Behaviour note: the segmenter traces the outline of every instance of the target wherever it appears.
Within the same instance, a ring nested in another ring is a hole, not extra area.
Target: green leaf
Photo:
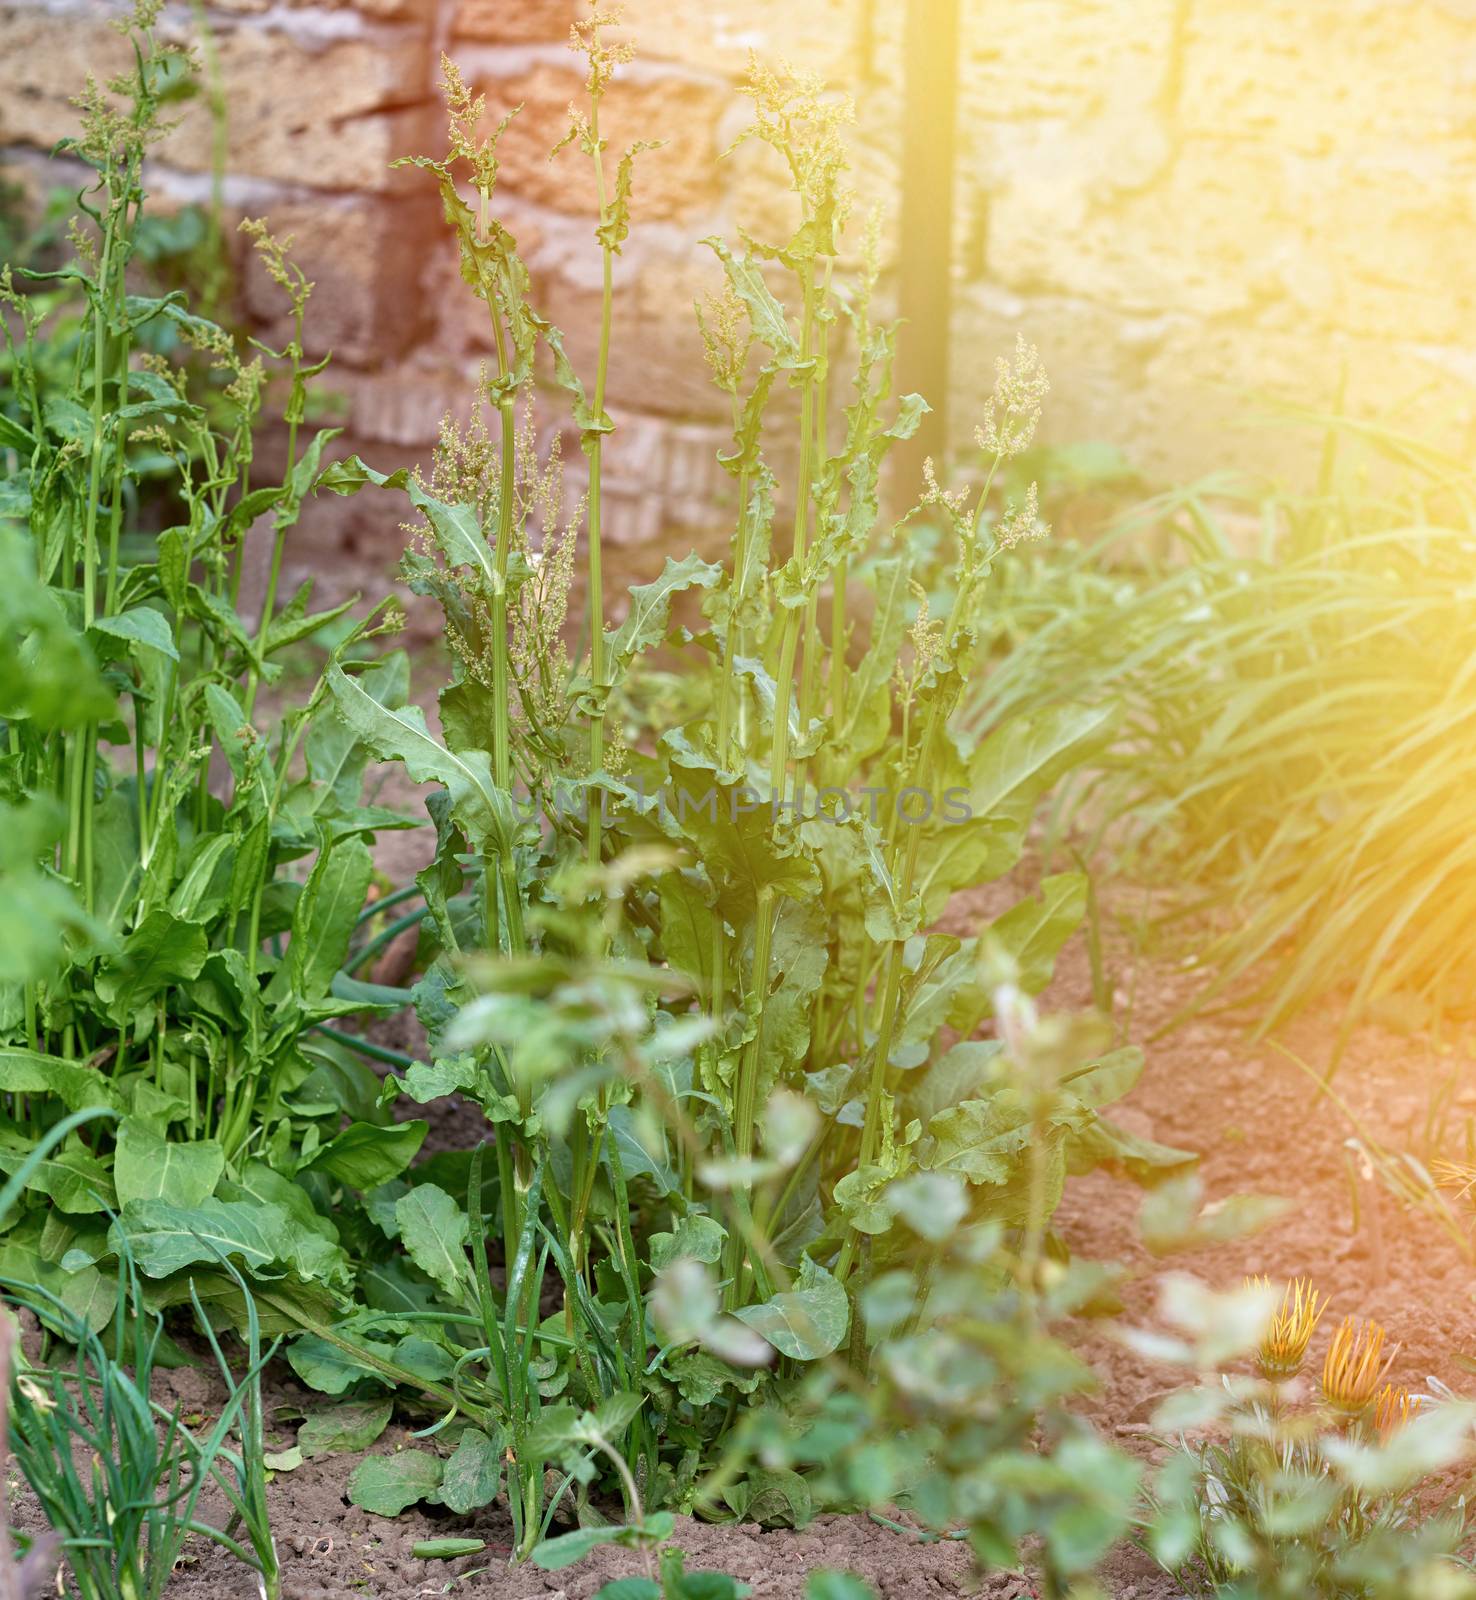
[[[306,1170],[324,1172],[347,1186],[362,1191],[373,1189],[397,1176],[407,1168],[423,1144],[428,1128],[425,1121],[411,1121],[383,1127],[361,1122],[352,1123],[318,1151],[306,1165]]]
[[[594,1550],[602,1546],[622,1542],[621,1535],[626,1531],[624,1527],[611,1525],[577,1529],[565,1534],[544,1540],[534,1547],[530,1559],[534,1565],[544,1570],[558,1570],[581,1561]]]
[[[248,752],[253,742],[254,731],[239,702],[220,684],[211,682],[206,685],[204,696],[206,711],[215,737],[235,779],[239,782],[246,777]]]
[[[433,1184],[419,1184],[395,1203],[395,1213],[402,1243],[414,1263],[453,1301],[459,1301],[467,1291],[468,1267],[465,1251],[469,1236],[468,1222],[463,1210],[451,1196]]]
[[[216,1141],[172,1142],[150,1124],[135,1117],[127,1117],[120,1126],[114,1164],[114,1178],[119,1203],[125,1206],[131,1201],[160,1199],[183,1209],[197,1206],[212,1194],[225,1168],[224,1149]]]
[[[56,1095],[70,1112],[92,1106],[117,1107],[120,1103],[118,1093],[111,1081],[98,1069],[15,1046],[0,1046],[0,1092]],[[5,892],[10,893],[11,885],[7,883]]]
[[[813,1495],[805,1479],[792,1469],[751,1468],[742,1482],[734,1487],[738,1492],[725,1496],[740,1516],[767,1526],[804,1527],[814,1516]]]
[[[1097,1116],[1085,1128],[1068,1133],[1066,1150],[1069,1170],[1073,1175],[1082,1175],[1100,1165],[1120,1168],[1136,1182],[1147,1185],[1155,1184],[1167,1176],[1180,1175],[1197,1164],[1200,1158],[1196,1153],[1147,1139],[1118,1126],[1107,1117]]]
[[[360,1379],[380,1376],[376,1368],[357,1360],[349,1352],[314,1335],[304,1335],[292,1342],[287,1352],[289,1364],[301,1380],[311,1388],[325,1394],[339,1395]]]
[[[462,1434],[456,1449],[445,1465],[441,1494],[442,1502],[452,1511],[465,1514],[491,1504],[499,1490],[503,1445],[501,1440],[492,1438],[477,1428],[467,1428]]]
[[[178,662],[179,656],[169,622],[161,612],[147,606],[138,606],[116,615],[99,618],[93,622],[91,633],[103,634]]]
[[[1143,1068],[1143,1053],[1135,1047],[1122,1047],[1065,1076],[1061,1087],[1088,1107],[1097,1108],[1120,1100],[1131,1091],[1141,1076]]]
[[[661,1151],[653,1153],[641,1137],[641,1130],[635,1114],[628,1104],[611,1105],[607,1114],[610,1160],[619,1160],[624,1175],[628,1180],[637,1177],[648,1178],[662,1196],[666,1195],[679,1186],[679,1177]],[[657,1138],[663,1137],[658,1125]]]
[[[1204,1182],[1196,1171],[1172,1178],[1149,1191],[1144,1198],[1140,1220],[1143,1242],[1155,1257],[1248,1237],[1278,1222],[1292,1207],[1292,1202],[1280,1196],[1253,1194],[1232,1194],[1209,1205],[1204,1205]]]
[[[1039,797],[1068,771],[1108,747],[1118,715],[1114,706],[1087,707],[1067,705],[1048,707],[1012,718],[990,734],[969,759],[970,805],[973,815],[1008,819],[1022,842]]]
[[[637,1576],[628,1576],[607,1581],[595,1594],[594,1600],[662,1600],[662,1589],[653,1579]]]
[[[470,568],[478,574],[490,598],[496,579],[492,549],[472,506],[450,506],[430,496],[412,474],[403,468],[386,475],[369,467],[356,455],[329,465],[317,480],[314,491],[326,489],[338,495],[349,495],[368,485],[404,490],[417,510],[426,517],[442,555],[451,568]]]
[[[355,1468],[348,1481],[348,1495],[350,1502],[375,1515],[393,1518],[414,1503],[435,1497],[442,1480],[443,1464],[435,1455],[407,1448],[392,1455],[369,1456]]]
[[[361,740],[380,760],[399,759],[414,783],[443,783],[451,799],[453,815],[475,845],[491,842],[500,848],[513,840],[516,822],[510,795],[496,787],[492,777],[490,756],[483,750],[450,752],[428,732],[423,712],[416,705],[393,710],[378,703],[335,664],[329,668],[328,681],[340,713]]]
[[[294,908],[289,960],[285,968],[292,989],[301,997],[317,1000],[328,993],[336,973],[343,966],[359,915],[364,906],[373,873],[373,856],[367,843],[355,835],[331,844],[325,842]]]
[[[734,1314],[784,1355],[800,1360],[816,1360],[839,1348],[849,1328],[849,1305],[844,1288],[828,1271],[806,1256],[802,1258],[795,1288],[777,1294],[765,1304],[738,1308]]]
[[[254,1272],[288,1256],[283,1230],[284,1214],[251,1202],[227,1202],[212,1198],[188,1208],[157,1199],[136,1200],[124,1206],[109,1239],[120,1254],[124,1238],[140,1270],[150,1277],[165,1277],[181,1268],[198,1263],[216,1263],[221,1255]]]
[[[197,924],[178,917],[163,908],[155,908],[127,938],[117,956],[107,961],[94,982],[99,996],[108,1003],[111,1015],[121,1026],[167,986],[199,977],[210,947],[205,930]]]
[[[382,1434],[391,1417],[394,1404],[389,1396],[378,1399],[352,1401],[323,1409],[306,1418],[298,1430],[297,1443],[306,1459],[311,1459],[331,1454],[366,1450]]]
[[[709,1264],[716,1263],[720,1258],[728,1231],[712,1217],[694,1212],[680,1218],[673,1232],[654,1232],[648,1238],[649,1263],[653,1272],[658,1272],[678,1257],[686,1257]]]
[[[662,573],[654,582],[630,588],[630,609],[618,630],[608,636],[607,685],[621,681],[636,655],[661,644],[668,630],[671,604],[675,595],[695,587],[711,588],[722,575],[722,568],[691,553],[678,562],[667,556]]]
[[[1001,1090],[986,1098],[969,1099],[933,1116],[927,1124],[926,1137],[918,1152],[918,1164],[926,1170],[956,1172],[975,1184],[1005,1184],[1011,1179],[1030,1137],[1030,1115],[1017,1093],[1012,1090]]]
[[[69,1215],[88,1215],[106,1210],[117,1205],[110,1172],[74,1137],[59,1151],[53,1152],[34,1164],[25,1183],[26,1189],[38,1191],[51,1199],[59,1210]],[[0,1133],[0,1170],[8,1176],[14,1176],[31,1157],[35,1148],[31,1140],[15,1133]]]
[[[1050,876],[1042,880],[1039,899],[1027,897],[991,923],[980,938],[981,948],[988,948],[992,942],[1009,955],[1017,968],[1019,985],[1027,994],[1040,994],[1050,982],[1057,955],[1080,924],[1087,906],[1088,882],[1085,874],[1073,872]]]

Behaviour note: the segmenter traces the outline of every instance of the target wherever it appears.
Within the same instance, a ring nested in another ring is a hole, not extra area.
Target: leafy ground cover
[[[92,167],[66,267],[8,271],[0,513],[3,908],[0,912],[0,1279],[33,1324],[11,1398],[16,1455],[84,1593],[161,1593],[182,1550],[204,1585],[454,1588],[488,1573],[509,1594],[572,1581],[607,1600],[719,1600],[768,1582],[754,1529],[827,1527],[847,1561],[776,1553],[786,1593],[839,1600],[918,1589],[895,1552],[925,1549],[930,1578],[1084,1597],[1132,1538],[1181,1585],[1219,1595],[1466,1593],[1463,1506],[1434,1500],[1471,1430],[1453,1392],[1383,1389],[1385,1334],[1356,1321],[1318,1380],[1270,1282],[1218,1291],[1135,1260],[1255,1248],[1255,1275],[1293,1271],[1247,1240],[1286,1218],[1274,1196],[1205,1187],[1200,1126],[1166,1115],[1183,1144],[1110,1115],[1145,1071],[1117,991],[1126,959],[1086,867],[1043,872],[1032,840],[1042,802],[1135,755],[1144,729],[1072,659],[1108,579],[1067,573],[1060,633],[1012,553],[1044,532],[1027,454],[1049,385],[1028,345],[1002,358],[973,459],[946,480],[931,463],[909,511],[884,511],[884,465],[927,404],[890,388],[896,330],[874,314],[875,252],[850,223],[843,100],[787,68],[753,67],[749,132],[794,186],[787,234],[709,243],[723,288],[699,309],[712,377],[731,402],[732,546],[724,562],[685,556],[617,601],[605,593],[601,536],[609,318],[643,147],[615,153],[599,133],[602,97],[631,47],[598,11],[574,29],[588,90],[555,157],[594,166],[603,330],[594,372],[575,372],[497,212],[497,130],[447,61],[447,151],[406,158],[437,191],[497,354],[426,470],[332,457],[331,431],[308,436],[310,286],[264,222],[245,225],[294,318],[286,349],[254,351],[143,273],[144,156],[194,76],[147,2],[132,15],[133,70],[83,94],[76,156]],[[409,517],[401,580],[442,615],[450,681],[413,692],[388,598],[311,613],[310,590],[279,596],[283,549],[310,494],[365,494]],[[1327,533],[1326,495],[1298,551],[1266,566],[1268,605],[1291,582],[1286,633],[1323,660],[1370,589],[1361,522]],[[1324,1127],[1347,1121],[1355,1231],[1375,1226],[1388,1194],[1470,1259],[1469,1225],[1415,1153],[1324,1096]],[[1092,1411],[1097,1367],[1125,1348],[1155,1375],[1151,1449]],[[413,883],[377,877],[375,842],[421,820],[363,797],[370,768],[424,799],[426,844]],[[589,467],[577,500],[532,422],[552,402],[568,414]],[[1322,561],[1347,578],[1331,643],[1296,581]],[[280,484],[256,481],[256,432],[278,402],[287,464]],[[1068,1179],[1091,1188],[1113,1229],[1073,1249]],[[266,537],[272,558],[260,617],[242,599],[244,542]],[[1088,978],[1038,1002],[1083,923]],[[1205,552],[1192,574],[1228,613],[1240,578]],[[1425,1109],[1426,1156],[1451,1126],[1455,1075]]]

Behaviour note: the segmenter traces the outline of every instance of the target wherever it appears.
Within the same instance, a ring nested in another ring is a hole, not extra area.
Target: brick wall
[[[1288,457],[1286,439],[1226,430],[1255,390],[1326,405],[1344,382],[1349,406],[1468,447],[1476,360],[1469,263],[1476,238],[1476,5],[1470,0],[962,0],[952,416],[961,443],[1017,327],[1041,347],[1053,379],[1049,437],[1110,439],[1154,473],[1182,475]],[[502,213],[530,263],[540,304],[565,329],[574,361],[589,371],[599,294],[589,183],[577,154],[546,161],[581,80],[565,40],[579,0],[213,0],[207,10],[231,113],[227,207],[296,234],[301,262],[317,284],[309,328],[314,350],[332,347],[350,443],[379,465],[426,457],[440,416],[490,349],[480,309],[461,284],[426,176],[389,165],[396,155],[442,149],[437,60],[444,47],[495,110],[525,106],[502,148]],[[609,454],[609,535],[643,569],[655,544],[713,540],[723,479],[712,458],[725,432],[701,364],[690,303],[716,276],[700,238],[773,217],[779,178],[754,148],[717,161],[745,116],[734,88],[750,48],[818,70],[857,93],[863,187],[885,202],[896,197],[900,0],[626,0],[640,54],[607,102],[611,142],[667,137],[638,167],[635,226],[619,268],[610,403],[620,428]],[[0,7],[0,162],[34,190],[43,185],[44,151],[75,124],[69,101],[86,66],[104,74],[120,60],[111,0],[13,0]],[[364,497],[322,509],[307,562],[330,566],[335,551],[379,562],[398,538],[393,520]],[[203,197],[209,189],[209,119],[198,101],[158,152],[153,189],[166,202]],[[281,308],[270,285],[244,272],[243,308],[269,339],[281,335]],[[189,33],[189,6],[165,17]]]

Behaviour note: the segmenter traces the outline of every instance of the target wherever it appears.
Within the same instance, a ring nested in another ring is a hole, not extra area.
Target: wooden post
[[[942,467],[948,444],[947,428],[955,171],[957,146],[959,0],[905,0],[903,114],[899,229],[898,312],[905,321],[899,338],[897,392],[918,391],[932,408],[914,439],[898,450],[897,501],[909,504],[920,482],[923,457],[932,455]]]

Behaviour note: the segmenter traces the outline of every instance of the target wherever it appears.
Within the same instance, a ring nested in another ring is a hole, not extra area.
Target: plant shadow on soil
[[[1194,1020],[1146,1046],[1143,1080],[1113,1116],[1139,1134],[1198,1151],[1208,1198],[1249,1191],[1284,1195],[1292,1204],[1285,1215],[1257,1237],[1158,1261],[1145,1250],[1137,1232],[1141,1190],[1107,1170],[1070,1181],[1054,1223],[1075,1256],[1124,1266],[1123,1321],[1141,1326],[1155,1321],[1156,1276],[1165,1269],[1188,1271],[1219,1287],[1233,1287],[1247,1274],[1308,1275],[1331,1302],[1311,1360],[1319,1362],[1328,1331],[1346,1313],[1376,1318],[1398,1348],[1392,1375],[1417,1389],[1432,1375],[1460,1390],[1469,1384],[1453,1357],[1476,1348],[1471,1266],[1431,1218],[1403,1210],[1371,1183],[1361,1189],[1362,1226],[1354,1228],[1345,1142],[1352,1131],[1341,1111],[1317,1099],[1309,1077],[1273,1045],[1247,1044],[1242,1022],[1228,1017]],[[587,1600],[608,1579],[644,1570],[634,1553],[602,1548],[577,1566],[554,1573],[507,1566],[511,1527],[500,1505],[466,1518],[421,1507],[387,1520],[347,1504],[347,1482],[361,1452],[316,1459],[276,1476],[268,1492],[288,1600],[470,1593],[510,1600]],[[972,1594],[1014,1600],[1036,1593],[1027,1575],[997,1574],[978,1580],[963,1543],[916,1541],[862,1517],[822,1515],[800,1532],[679,1519],[676,1535],[692,1570],[721,1570],[751,1585],[756,1600],[800,1600],[806,1573],[819,1566],[854,1571],[886,1600]],[[1455,1074],[1452,1123],[1461,1126],[1476,1108],[1476,1040],[1453,1036],[1443,1048],[1368,1024],[1355,1034],[1335,1080],[1338,1091],[1372,1135],[1394,1150],[1415,1146],[1431,1096]],[[1183,1375],[1152,1363],[1113,1338],[1109,1326],[1087,1324],[1076,1341],[1099,1375],[1101,1388],[1082,1405],[1107,1436],[1150,1462],[1162,1458],[1147,1419]],[[1109,970],[1132,995],[1132,1041],[1145,1041],[1189,1000],[1196,980],[1178,965],[1135,958],[1124,941],[1108,943]],[[255,1591],[250,1574],[213,1547],[201,1547],[169,1586],[176,1600],[244,1600]],[[1112,1600],[1170,1600],[1182,1591],[1141,1552],[1128,1545],[1113,1553],[1102,1576]],[[478,1108],[454,1097],[418,1110],[432,1123],[426,1150],[468,1147],[483,1135]],[[265,1392],[273,1444],[285,1449],[313,1398],[279,1362]],[[1044,1003],[1052,1010],[1087,1008],[1092,993],[1087,951],[1080,935],[1063,953]],[[1289,1024],[1282,1037],[1288,1049],[1320,1068],[1337,1033],[1339,1010],[1332,1001]],[[220,1396],[210,1373],[188,1368],[160,1374],[161,1401],[207,1412]],[[416,1542],[452,1534],[486,1540],[483,1552],[448,1562],[417,1559]],[[1018,880],[954,902],[949,924],[983,918],[1022,886]],[[419,1042],[413,1017],[378,1022],[373,1037],[413,1051]],[[408,878],[417,840],[401,836],[394,875]],[[19,1526],[35,1525],[36,1506],[22,1490],[14,1508]],[[380,1453],[406,1440],[405,1430],[392,1426],[373,1448]]]

